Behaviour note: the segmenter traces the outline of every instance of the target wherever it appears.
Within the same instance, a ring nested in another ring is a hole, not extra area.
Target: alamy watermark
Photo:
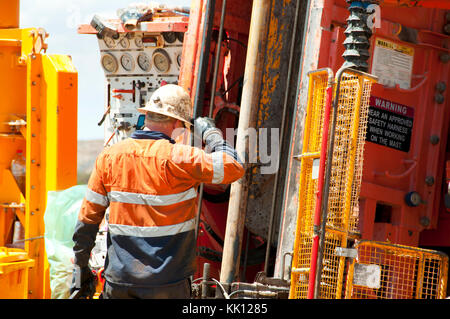
[[[379,5],[375,4],[369,4],[366,9],[366,12],[369,14],[366,22],[369,29],[373,30],[375,28],[381,28],[381,8]]]
[[[249,128],[241,131],[233,128],[226,128],[225,132],[221,132],[224,140],[226,140],[229,146],[234,149],[237,143],[245,143],[243,147],[239,147],[237,151],[237,156],[241,162],[254,165],[259,168],[261,174],[272,174],[276,173],[279,167],[280,151],[280,128]],[[189,131],[183,128],[180,128],[173,131],[171,138],[175,141],[180,142],[176,152],[173,153],[172,160],[177,163],[202,162],[202,153],[193,151],[189,146],[193,146],[199,149],[203,147],[203,142],[200,138],[196,137],[191,142]],[[231,157],[226,157],[226,159],[231,161]],[[206,145],[205,149],[208,153],[208,148]],[[245,151],[238,151],[241,149],[245,149]]]

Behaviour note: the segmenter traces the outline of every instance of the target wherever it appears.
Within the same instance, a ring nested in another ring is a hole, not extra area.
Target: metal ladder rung
[[[310,272],[310,268],[292,268],[291,272],[294,273],[308,273]]]
[[[299,155],[294,156],[294,159],[301,161],[303,159],[316,159],[320,158],[320,152],[312,152],[308,153],[304,153]]]

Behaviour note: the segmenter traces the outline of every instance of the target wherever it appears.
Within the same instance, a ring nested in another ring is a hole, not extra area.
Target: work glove
[[[194,120],[194,135],[201,140],[206,143],[209,136],[213,134],[219,134],[221,138],[223,136],[222,135],[221,131],[217,128],[216,128],[214,120],[210,118],[206,117],[200,117]]]
[[[94,294],[96,290],[97,278],[92,271],[89,266],[81,267],[75,264],[73,272],[72,284],[70,288],[70,294],[72,295],[75,291],[79,290],[78,298],[91,298]]]

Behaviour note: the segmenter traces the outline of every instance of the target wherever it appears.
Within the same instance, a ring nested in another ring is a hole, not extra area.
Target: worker
[[[157,89],[143,108],[137,109],[145,115],[145,128],[134,132],[131,137],[106,149],[97,157],[94,168],[89,180],[87,192],[80,210],[73,237],[74,245],[74,273],[71,293],[80,288],[86,291],[94,289],[93,276],[88,265],[91,251],[94,246],[97,232],[104,216],[108,226],[107,253],[104,270],[105,281],[102,298],[139,298],[143,299],[158,298],[189,298],[191,290],[189,278],[195,273],[195,238],[197,189],[200,184],[229,184],[243,177],[244,170],[235,150],[224,140],[221,131],[216,128],[212,119],[201,117],[194,121],[194,134],[204,142],[205,149],[175,142],[176,137],[171,134],[185,127],[192,129],[190,114],[192,106],[189,94],[180,86],[168,84]]]

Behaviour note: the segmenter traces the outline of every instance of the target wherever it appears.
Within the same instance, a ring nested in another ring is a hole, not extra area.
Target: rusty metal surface
[[[289,273],[282,267],[283,255],[292,251],[297,217],[298,201],[298,185],[300,162],[294,159],[294,155],[300,154],[302,147],[303,125],[306,108],[306,102],[308,90],[308,80],[307,73],[318,68],[319,58],[319,52],[322,36],[322,18],[324,14],[324,0],[309,0],[305,6],[307,20],[304,27],[308,32],[304,34],[304,38],[301,44],[304,48],[301,54],[301,60],[299,68],[299,77],[297,91],[298,97],[297,104],[292,112],[291,144],[288,153],[285,184],[285,188],[283,196],[283,204],[281,209],[280,224],[280,232],[275,269],[275,275],[279,276]],[[289,265],[289,260],[286,260],[285,265]]]
[[[267,142],[270,146],[272,128],[280,130],[282,126],[283,104],[287,90],[286,85],[291,45],[291,37],[294,27],[296,1],[272,1],[267,40],[267,44],[261,93],[257,114],[256,129],[267,128]],[[278,239],[279,212],[281,208],[282,188],[284,187],[285,171],[290,140],[291,123],[289,119],[285,124],[284,132],[279,132],[278,137],[285,136],[285,143],[277,149],[281,155],[278,169],[279,173],[278,189],[274,191],[275,174],[262,174],[261,168],[270,164],[260,164],[261,157],[257,158],[259,163],[252,168],[246,219],[246,227],[254,233],[266,239],[269,230],[271,205],[273,192],[277,191],[277,202],[275,206],[274,233],[272,237],[272,243],[276,243]],[[301,48],[304,17],[306,13],[306,3],[301,0],[299,19],[297,27],[297,34],[294,45],[294,56],[292,66],[293,73],[289,84],[290,88],[287,104],[287,118],[290,119],[294,111],[297,91],[298,73]],[[268,147],[267,154],[272,160],[276,159],[272,149]]]
[[[402,244],[417,245],[420,236],[421,244],[447,246],[448,238],[430,230],[440,223],[444,222],[438,231],[443,235],[449,224],[437,216],[440,211],[438,198],[443,166],[437,163],[446,155],[437,148],[444,148],[448,137],[448,123],[443,125],[442,118],[448,118],[448,110],[445,98],[448,97],[448,89],[436,99],[437,82],[448,78],[448,35],[443,34],[443,27],[446,17],[445,11],[418,7],[410,8],[394,8],[385,6],[382,12],[381,28],[377,29],[371,39],[371,46],[375,45],[374,40],[378,37],[414,48],[415,56],[413,65],[411,87],[407,89],[385,87],[380,84],[374,86],[374,96],[399,103],[415,109],[414,130],[423,134],[412,133],[411,151],[401,151],[370,143],[366,147],[362,189],[361,190],[362,204],[360,210],[364,213],[361,224],[363,237],[378,240],[388,240]],[[299,101],[295,120],[290,157],[299,154],[302,133],[307,82],[305,74],[314,68],[331,67],[334,71],[344,63],[343,57],[345,36],[344,32],[349,11],[342,1],[327,2],[322,0],[311,0],[311,8],[303,61],[301,68],[302,75],[299,88]],[[277,258],[280,262],[284,253],[292,249],[292,225],[296,219],[297,183],[299,171],[299,164],[291,158],[282,216],[282,232]],[[396,226],[391,222],[381,221],[374,223],[378,201],[392,206],[392,218],[403,221],[404,226]],[[406,193],[415,190],[428,202],[417,207],[406,206],[404,198]],[[413,29],[415,36],[405,37],[400,32],[405,25]],[[439,136],[439,143],[434,145],[431,139],[433,134]],[[281,273],[281,265],[277,265],[277,273]],[[372,72],[371,67],[372,62],[369,58],[369,72]],[[437,71],[429,74],[429,68]],[[433,133],[428,130],[433,127]],[[431,177],[438,176],[439,180]]]

